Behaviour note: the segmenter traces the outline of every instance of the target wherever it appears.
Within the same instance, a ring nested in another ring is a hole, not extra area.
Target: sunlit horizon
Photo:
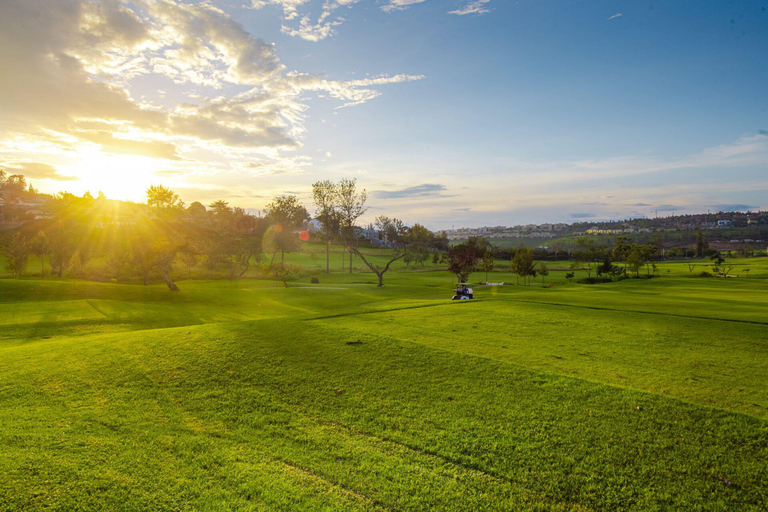
[[[41,192],[103,193],[110,198],[141,202],[150,184],[172,187],[186,202],[223,200],[258,212],[277,195],[296,195],[311,209],[310,184],[325,179],[355,178],[369,193],[370,215],[386,213],[436,228],[620,219],[644,216],[767,208],[768,102],[762,90],[768,74],[762,62],[767,47],[765,6],[756,1],[727,5],[716,2],[695,3],[696,27],[686,21],[693,4],[660,5],[652,9],[629,2],[598,2],[585,6],[558,3],[451,0],[322,2],[285,0],[221,2],[71,0],[67,2],[4,2],[0,9],[0,61],[7,72],[0,87],[0,170],[22,174]]]

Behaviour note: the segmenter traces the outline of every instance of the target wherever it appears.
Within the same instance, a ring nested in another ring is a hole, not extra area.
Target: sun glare
[[[106,154],[96,149],[87,148],[79,152],[77,159],[68,170],[70,174],[79,178],[81,191],[89,191],[95,196],[100,190],[110,199],[137,201],[144,201],[146,189],[159,180],[156,174],[160,168],[160,162],[156,159],[143,156]]]

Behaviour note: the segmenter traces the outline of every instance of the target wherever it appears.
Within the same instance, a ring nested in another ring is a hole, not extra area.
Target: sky
[[[367,190],[369,209],[363,223],[383,214],[436,229],[552,222],[579,222],[727,210],[768,209],[768,0],[713,1],[387,0],[213,0],[202,2],[167,0],[4,0],[0,1],[0,170],[23,174],[42,192],[104,193],[111,198],[142,201],[150,184],[172,187],[186,202],[225,199],[232,205],[260,210],[277,195],[294,194],[312,211],[311,183],[326,179],[356,178],[359,188]]]

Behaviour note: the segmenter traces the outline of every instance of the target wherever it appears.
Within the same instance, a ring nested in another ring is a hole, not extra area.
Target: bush
[[[311,277],[310,282],[313,284],[319,284],[320,282],[318,277]]]
[[[705,278],[708,277],[712,277],[712,274],[706,271],[702,271],[701,273],[697,275],[697,277],[701,277]]]
[[[578,280],[577,282],[583,284],[593,284],[608,283],[612,282],[612,279],[607,277],[589,277],[583,278]]]

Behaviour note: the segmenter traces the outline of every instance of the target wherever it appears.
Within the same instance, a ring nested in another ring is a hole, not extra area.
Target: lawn
[[[476,287],[477,301],[450,302],[452,276],[435,266],[397,266],[378,289],[371,273],[340,273],[340,257],[336,273],[308,272],[287,287],[271,281],[181,281],[179,294],[163,287],[64,280],[0,280],[0,475],[0,510],[765,510],[768,503],[768,280],[768,260],[745,260],[750,278],[694,278],[683,263],[662,263],[661,278],[586,285],[566,281],[567,264],[550,264],[553,287],[529,286]],[[293,261],[319,270],[324,266],[324,255],[296,254]],[[489,282],[515,282],[502,264]],[[319,285],[309,284],[310,273],[320,277]]]

